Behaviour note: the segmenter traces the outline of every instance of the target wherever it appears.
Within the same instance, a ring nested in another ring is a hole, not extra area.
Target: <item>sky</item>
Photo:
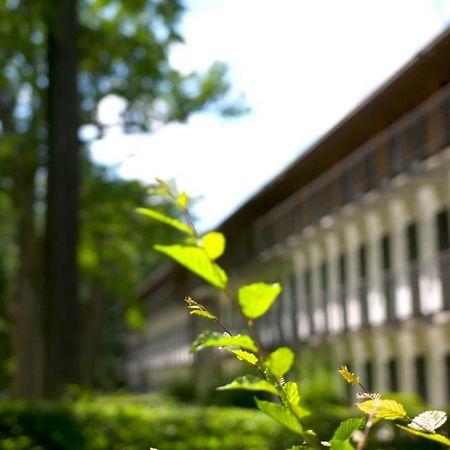
[[[149,185],[155,178],[174,179],[180,189],[199,199],[194,210],[202,230],[215,227],[260,189],[393,74],[437,35],[450,25],[450,0],[190,0],[186,2],[188,10],[180,27],[186,43],[175,45],[170,54],[170,63],[184,73],[205,70],[214,60],[228,63],[232,95],[243,96],[245,103],[252,111],[237,119],[225,119],[210,111],[191,116],[186,124],[170,124],[151,134],[125,135],[113,126],[104,138],[93,143],[91,149],[94,159],[112,167],[122,177],[141,180]],[[111,100],[99,106],[104,115],[121,109]]]

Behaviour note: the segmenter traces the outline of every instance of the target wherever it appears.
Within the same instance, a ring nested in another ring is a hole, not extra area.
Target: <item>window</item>
[[[347,277],[346,268],[346,257],[344,253],[340,253],[338,261],[339,275],[339,281],[340,287],[339,291],[340,295],[339,300],[342,308],[344,324],[343,325],[344,330],[347,330],[348,326],[348,322],[346,304],[346,281]]]
[[[363,325],[367,326],[369,324],[368,315],[368,310],[367,287],[366,279],[367,273],[367,256],[366,245],[361,245],[358,251],[359,273],[359,295]]]
[[[445,144],[446,145],[450,144],[450,98],[447,98],[443,103],[444,126],[444,132],[445,136],[444,140]]]
[[[389,390],[392,392],[397,392],[399,389],[398,376],[398,372],[397,361],[395,358],[391,358],[388,362],[388,372]]]
[[[326,262],[323,262],[320,267],[321,290],[322,294],[322,302],[324,310],[325,322],[325,328],[327,331],[328,327],[328,316],[327,312],[328,298],[328,277],[327,266]]]
[[[388,321],[393,321],[395,318],[395,299],[393,293],[393,281],[391,271],[391,259],[390,238],[388,235],[384,235],[381,240],[382,263],[383,275],[383,286],[385,298],[386,306],[387,317]]]
[[[292,336],[295,343],[298,337],[297,334],[297,323],[298,301],[297,280],[294,272],[292,272],[289,277],[289,282],[291,297],[291,316]]]
[[[312,292],[311,269],[306,269],[304,276],[305,288],[306,302],[306,306],[309,323],[310,329],[310,334],[314,334],[315,330],[313,316]]]
[[[402,156],[402,151],[400,137],[397,135],[393,135],[389,140],[386,147],[389,175],[392,176],[398,175],[402,170],[403,165]]]
[[[366,361],[364,369],[365,373],[365,383],[364,383],[369,392],[373,392],[374,391],[373,368],[373,363],[371,360],[367,360],[369,361]]]
[[[407,245],[408,249],[409,271],[409,279],[410,285],[413,304],[413,314],[416,316],[420,315],[421,311],[420,305],[419,286],[419,274],[417,258],[418,258],[417,230],[416,223],[412,222],[407,228]]]
[[[439,265],[444,307],[446,310],[450,310],[450,253],[449,218],[448,209],[443,209],[437,213],[436,217],[437,235],[437,250],[440,252],[439,257]]]
[[[365,190],[367,191],[373,189],[375,186],[376,174],[375,167],[375,163],[374,156],[372,152],[369,152],[365,157],[363,161],[364,166],[364,170]]]
[[[412,137],[413,147],[413,160],[417,161],[423,159],[426,155],[426,132],[424,119],[420,118],[414,122],[411,126]]]
[[[426,366],[426,360],[424,356],[417,356],[414,361],[415,365],[416,385],[416,389],[418,393],[423,399],[425,401],[427,401],[427,389]]]
[[[450,403],[450,353],[448,353],[445,357],[445,367],[446,371],[447,389],[447,404]]]
[[[448,212],[445,208],[437,213],[436,217],[437,233],[438,242],[437,243],[437,247],[439,251],[444,251],[450,249],[449,223]]]

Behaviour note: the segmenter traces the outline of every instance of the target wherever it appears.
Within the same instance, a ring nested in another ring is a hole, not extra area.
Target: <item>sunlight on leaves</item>
[[[261,378],[251,375],[247,375],[236,378],[235,380],[228,384],[217,388],[217,390],[228,390],[239,389],[253,391],[262,391],[277,395],[278,393],[274,386],[273,386],[265,380]]]
[[[201,238],[202,245],[206,253],[211,260],[215,260],[220,257],[223,253],[225,249],[225,238],[223,234],[218,232],[210,232]]]
[[[241,287],[238,292],[238,299],[240,307],[245,316],[251,319],[255,319],[266,313],[280,293],[282,289],[279,283],[270,284],[262,283],[255,283],[247,285]]]
[[[447,414],[443,411],[438,411],[435,410],[431,411],[426,411],[414,417],[408,427],[416,430],[423,431],[430,433],[433,433],[447,421]]]
[[[358,384],[359,382],[359,377],[354,373],[350,372],[347,366],[343,365],[338,371],[338,372],[345,381],[350,384]]]
[[[255,354],[239,349],[235,349],[228,347],[222,347],[226,350],[232,353],[236,356],[238,360],[247,362],[252,365],[256,365],[258,361],[258,359]]]
[[[154,245],[155,250],[168,256],[215,287],[222,289],[226,287],[228,281],[228,277],[222,268],[210,260],[203,249],[192,246],[185,246],[176,244],[178,245]]]
[[[284,426],[293,431],[301,434],[303,430],[301,425],[297,419],[287,407],[281,404],[277,403],[269,402],[255,399],[258,409],[265,413]]]
[[[391,420],[401,419],[406,417],[406,412],[403,406],[399,403],[393,400],[387,400],[378,399],[374,400],[370,400],[360,403],[356,405],[359,409],[367,414],[373,414],[377,418]]]
[[[450,439],[447,437],[443,435],[435,433],[427,433],[423,431],[416,430],[408,427],[407,426],[397,425],[397,427],[411,434],[433,441],[437,442],[444,445],[448,447],[450,447]]]
[[[257,352],[257,348],[254,342],[250,337],[245,335],[241,335],[231,336],[226,334],[222,334],[218,332],[212,332],[208,331],[202,333],[196,338],[191,349],[192,352],[196,352],[204,348],[211,347],[235,347],[253,352]]]
[[[151,218],[155,220],[170,226],[184,233],[192,236],[194,233],[192,229],[186,224],[157,210],[148,208],[136,208],[136,212]]]
[[[271,353],[265,361],[265,366],[277,377],[285,375],[290,369],[293,363],[294,359],[294,353],[290,348],[286,347],[280,347]]]

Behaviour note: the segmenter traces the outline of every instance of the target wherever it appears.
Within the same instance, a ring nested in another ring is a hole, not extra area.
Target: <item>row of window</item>
[[[350,328],[349,308],[347,303],[348,287],[348,255],[342,252],[337,258],[338,282],[337,291],[331,293],[330,286],[328,261],[322,262],[315,273],[319,280],[314,280],[314,270],[310,267],[305,269],[301,278],[301,292],[295,274],[291,274],[283,295],[275,304],[266,317],[260,320],[261,335],[267,344],[293,340],[310,335],[321,334],[331,330],[330,320],[338,321],[340,330],[344,331]],[[449,214],[447,209],[442,209],[435,215],[436,238],[435,248],[438,257],[439,277],[442,288],[443,304],[444,309],[450,310],[450,233]],[[418,232],[416,222],[411,222],[405,229],[407,248],[407,273],[413,316],[418,317],[424,314],[423,303],[427,300],[421,298],[419,286],[420,274],[418,259]],[[386,320],[390,322],[397,320],[396,289],[392,263],[392,237],[388,234],[384,234],[379,241],[382,287],[385,304]],[[357,251],[357,273],[358,297],[360,312],[360,324],[367,327],[370,323],[370,313],[368,275],[368,249],[366,244],[362,244]],[[337,298],[338,308],[333,311],[331,305]],[[340,313],[342,317],[330,317],[330,311],[335,315]],[[298,323],[300,319],[308,323]]]
[[[312,224],[346,204],[354,203],[366,192],[376,189],[383,189],[389,179],[403,173],[410,173],[416,171],[422,160],[440,151],[450,144],[450,90],[448,86],[436,95],[441,98],[437,102],[434,97],[413,111],[357,149],[341,162],[322,175],[323,183],[316,179],[314,189],[307,188],[295,195],[296,200],[288,199],[290,205],[262,226],[241,235],[241,241],[232,246],[237,249],[235,254],[233,264],[244,262],[253,255],[270,248],[277,243],[283,243],[287,236],[298,234],[306,226]],[[431,106],[426,108],[427,102],[431,102]]]

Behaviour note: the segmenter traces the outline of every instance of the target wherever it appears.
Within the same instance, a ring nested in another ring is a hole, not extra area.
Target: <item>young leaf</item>
[[[301,425],[297,419],[287,407],[281,404],[259,400],[255,398],[256,403],[258,408],[259,409],[287,428],[293,431],[301,434],[303,430]]]
[[[254,342],[250,337],[245,335],[241,335],[231,336],[226,334],[222,334],[217,332],[203,332],[195,340],[191,349],[192,352],[196,352],[204,348],[211,347],[235,347],[253,352],[257,352],[257,348]]]
[[[350,442],[350,440],[342,440],[332,439],[330,442],[331,446],[331,450],[355,450],[355,448]]]
[[[338,371],[338,372],[345,381],[350,384],[358,384],[359,382],[359,378],[356,374],[349,371],[347,367],[348,366],[343,365]]]
[[[256,365],[258,361],[258,359],[255,355],[255,354],[239,349],[235,349],[228,347],[223,347],[224,349],[229,351],[234,354],[237,358],[238,360],[247,362],[252,365]]]
[[[161,212],[153,209],[147,208],[136,208],[136,212],[140,213],[160,222],[170,226],[192,236],[194,233],[192,229],[186,224],[172,217],[168,216]]]
[[[408,426],[408,427],[416,430],[428,432],[429,433],[433,433],[447,421],[447,414],[443,411],[425,411],[412,419],[412,422]]]
[[[397,427],[407,432],[416,436],[419,436],[432,441],[439,442],[439,443],[444,445],[445,446],[450,447],[450,439],[447,437],[441,434],[435,433],[427,433],[423,431],[419,431],[408,427],[407,426],[397,425]]]
[[[188,202],[189,199],[187,194],[186,192],[182,192],[177,198],[176,201],[177,205],[182,209],[186,209]]]
[[[362,418],[351,418],[344,421],[339,425],[334,434],[332,438],[337,440],[344,441],[351,438],[354,431],[361,429],[365,426],[366,420],[363,416]]]
[[[253,283],[253,284],[242,286],[238,292],[238,299],[241,309],[245,316],[251,319],[255,319],[265,314],[282,290],[280,283],[271,284],[261,283]]]
[[[378,399],[374,400],[370,400],[360,403],[355,404],[359,409],[367,414],[373,414],[377,418],[391,420],[401,419],[406,417],[406,412],[403,406],[399,403],[393,400],[387,400]]]
[[[300,400],[299,392],[297,383],[293,382],[286,382],[283,386],[282,390],[285,400],[291,405],[298,405]]]
[[[223,253],[225,249],[225,238],[223,234],[218,232],[210,232],[202,237],[202,244],[204,249],[208,256],[211,260],[215,260],[220,257]]]
[[[265,366],[277,377],[285,375],[290,369],[293,363],[294,359],[294,354],[290,348],[286,347],[280,347],[271,353],[265,361]]]
[[[221,289],[226,287],[228,279],[224,270],[219,266],[210,260],[203,249],[191,246],[175,245],[164,246],[162,245],[155,245],[154,249],[170,257],[174,260],[212,285]]]
[[[247,375],[236,378],[235,380],[228,384],[217,388],[217,390],[227,390],[240,389],[252,391],[263,391],[268,392],[272,394],[277,395],[278,393],[274,386],[273,386],[265,380],[261,378],[251,375]]]
[[[197,302],[190,297],[186,297],[185,300],[188,306],[189,312],[192,315],[196,315],[209,319],[214,320],[218,320],[218,318],[213,314]]]

